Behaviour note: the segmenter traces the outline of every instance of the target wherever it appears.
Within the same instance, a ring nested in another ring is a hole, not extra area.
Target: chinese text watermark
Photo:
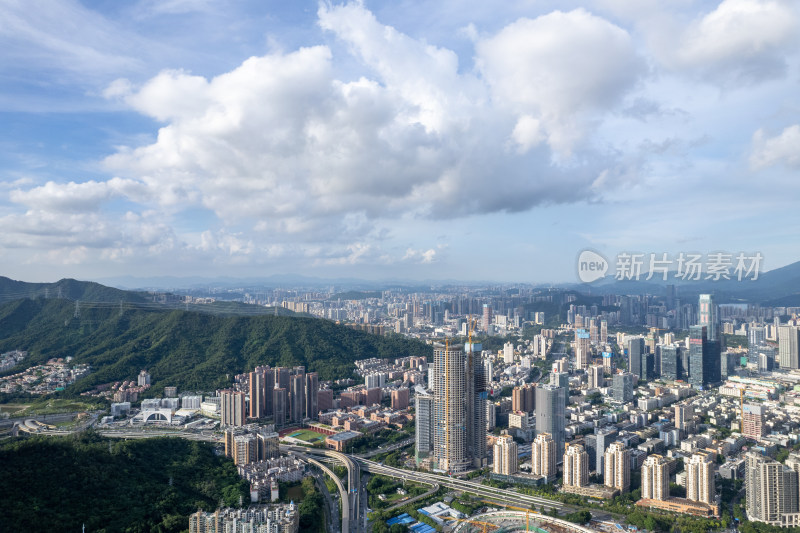
[[[621,252],[616,257],[614,276],[616,280],[647,281],[653,279],[664,281],[679,279],[685,281],[758,280],[763,257],[760,252],[749,253],[745,252],[732,253],[718,252],[706,254],[681,252],[677,254]],[[588,283],[604,277],[609,268],[609,262],[599,253],[587,249],[578,256],[578,277],[583,282]]]

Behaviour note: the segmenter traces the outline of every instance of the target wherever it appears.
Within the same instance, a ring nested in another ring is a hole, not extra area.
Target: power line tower
[[[80,318],[80,313],[79,300],[76,300],[75,304],[75,308],[73,318],[77,318],[76,319]]]
[[[123,301],[124,300],[120,299],[119,304],[119,316],[121,317],[123,314]]]
[[[61,299],[62,297],[62,289],[59,285],[58,290],[58,298]]]

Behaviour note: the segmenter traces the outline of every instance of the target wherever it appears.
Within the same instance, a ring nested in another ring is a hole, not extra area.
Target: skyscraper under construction
[[[464,350],[460,346],[438,345],[434,347],[433,420],[433,446],[434,468],[451,473],[459,473],[474,468],[480,468],[487,465],[486,441],[486,417],[485,402],[487,398],[483,362],[481,356],[481,346],[477,344],[467,343]]]

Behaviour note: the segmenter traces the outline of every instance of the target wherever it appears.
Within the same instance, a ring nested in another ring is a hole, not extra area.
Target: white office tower
[[[514,364],[514,344],[509,342],[504,344],[503,353],[504,359],[504,363],[509,364]]]
[[[666,460],[662,455],[654,454],[646,458],[641,470],[641,495],[643,499],[662,500],[666,500],[669,496],[669,467]]]
[[[433,390],[434,390],[436,385],[435,374],[435,364],[433,365],[428,366],[428,389]]]
[[[622,493],[628,492],[630,485],[630,450],[626,448],[622,442],[615,441],[609,445],[604,455],[604,480],[606,486],[618,489]]]
[[[714,463],[710,454],[702,452],[696,452],[691,457],[686,468],[687,473],[686,482],[686,495],[687,499],[712,505],[716,505],[714,484],[715,480],[715,474]]]
[[[532,366],[531,358],[527,356],[521,358],[520,363],[521,368],[525,370],[530,370]]]
[[[497,439],[493,449],[494,460],[493,467],[493,472],[497,474],[510,475],[515,474],[518,470],[518,452],[517,445],[510,435],[502,435]]]
[[[548,481],[555,479],[556,473],[556,456],[557,452],[556,443],[550,434],[546,433],[540,433],[534,440],[532,444],[532,473],[546,477]]]
[[[588,486],[589,482],[589,456],[582,445],[578,444],[569,444],[563,458],[563,486],[582,487]]]

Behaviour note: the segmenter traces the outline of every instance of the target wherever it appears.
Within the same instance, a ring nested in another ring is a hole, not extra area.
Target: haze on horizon
[[[486,280],[542,283],[575,281],[575,259],[583,249],[593,249],[610,258],[623,251],[663,253],[761,252],[766,271],[797,261],[800,149],[800,4],[791,0],[657,1],[523,1],[489,5],[459,2],[239,2],[223,7],[205,0],[140,0],[134,3],[14,1],[0,3],[0,114],[0,274],[27,281],[138,276],[266,277],[278,273],[329,278]]]

